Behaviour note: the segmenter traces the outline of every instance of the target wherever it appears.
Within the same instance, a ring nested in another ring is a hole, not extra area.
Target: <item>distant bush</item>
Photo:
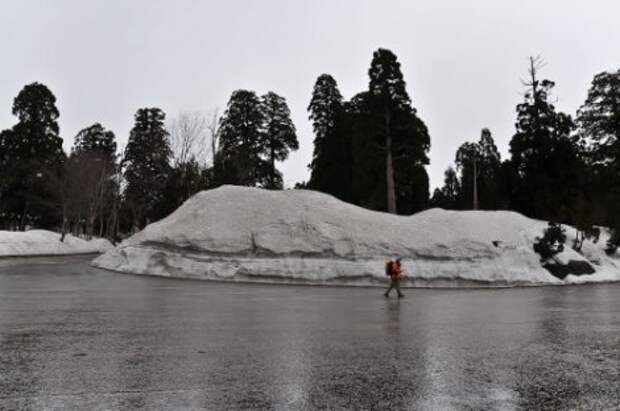
[[[550,222],[548,228],[544,229],[542,237],[537,237],[533,247],[535,252],[538,253],[543,261],[547,260],[564,250],[564,244],[566,240],[566,236],[564,228],[559,224]]]
[[[608,255],[611,255],[615,253],[620,245],[620,230],[613,230],[609,239],[606,245],[607,245],[605,250]]]
[[[573,245],[572,247],[575,251],[580,252],[582,248],[583,244],[586,239],[591,240],[595,245],[599,240],[601,231],[599,227],[596,227],[592,225],[587,225],[583,226],[577,226],[577,233],[575,238],[573,241]]]

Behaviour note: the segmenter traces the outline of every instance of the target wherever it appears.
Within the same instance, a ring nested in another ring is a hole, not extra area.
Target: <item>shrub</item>
[[[607,242],[607,246],[605,250],[608,255],[611,255],[615,253],[620,245],[620,230],[616,229],[612,230],[611,235],[608,241]]]
[[[575,239],[573,241],[573,245],[572,247],[575,251],[580,252],[582,248],[583,244],[586,239],[591,240],[595,244],[599,241],[600,235],[600,228],[591,225],[589,226],[584,226],[578,227]]]
[[[535,252],[541,256],[541,260],[544,261],[549,259],[564,250],[564,244],[566,240],[566,236],[564,228],[559,224],[550,222],[548,228],[544,229],[542,237],[537,237],[533,247]]]

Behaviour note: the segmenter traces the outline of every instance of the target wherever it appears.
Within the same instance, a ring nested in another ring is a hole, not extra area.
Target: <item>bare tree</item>
[[[53,195],[52,197],[53,205],[60,209],[60,215],[62,220],[61,227],[61,236],[60,241],[63,243],[68,229],[68,215],[70,207],[69,200],[71,198],[71,194],[69,191],[70,187],[68,183],[70,164],[67,160],[64,165],[61,176],[49,171],[46,171],[47,182],[48,188],[52,191]]]
[[[186,163],[193,159],[200,164],[206,164],[209,152],[209,145],[208,141],[209,137],[209,122],[204,114],[198,111],[185,111],[180,113],[177,117],[171,120],[168,127],[170,134],[171,148],[173,152],[174,159],[177,164],[181,164]]]
[[[527,87],[528,91],[525,92],[525,96],[531,95],[534,100],[538,99],[538,95],[537,91],[540,84],[540,82],[537,77],[537,74],[539,70],[546,66],[546,63],[540,55],[536,56],[537,57],[531,56],[529,57],[530,67],[528,71],[530,78],[529,80],[525,80],[521,79],[522,85]]]
[[[89,239],[93,236],[95,223],[99,219],[100,227],[100,234],[102,231],[104,206],[109,203],[110,196],[112,189],[112,183],[111,178],[114,171],[113,165],[103,163],[99,165],[95,159],[95,166],[84,167],[89,184],[86,193],[86,233]]]
[[[216,160],[216,156],[218,148],[219,128],[219,110],[216,108],[211,111],[210,115],[210,119],[207,127],[210,134],[211,144],[211,151],[212,165],[214,165]]]
[[[61,176],[50,173],[47,179],[55,193],[62,220],[62,234],[61,241],[64,240],[65,235],[70,229],[76,236],[84,232],[90,239],[93,235],[96,223],[99,222],[99,234],[103,235],[103,227],[111,204],[115,186],[112,178],[115,171],[115,166],[113,162],[107,161],[96,153],[83,152],[69,157],[65,163]]]
[[[118,238],[120,219],[119,217],[121,204],[123,183],[122,162],[118,161],[115,167],[114,173],[111,177],[111,183],[112,183],[110,195],[110,208],[106,224],[106,237],[115,244]]]
[[[60,174],[46,169],[43,174],[46,182],[53,194],[48,200],[51,206],[57,207],[60,211],[61,223],[61,235],[60,242],[64,241],[66,235],[71,229],[72,223],[74,226],[80,221],[80,214],[83,202],[82,194],[85,187],[78,164],[70,159],[67,159]]]

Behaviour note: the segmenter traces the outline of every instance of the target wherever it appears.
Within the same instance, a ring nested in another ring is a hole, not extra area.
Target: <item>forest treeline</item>
[[[408,215],[433,206],[451,209],[515,210],[533,218],[573,224],[584,237],[597,225],[610,227],[613,232],[607,248],[614,253],[620,243],[620,71],[595,74],[587,98],[574,117],[555,109],[552,80],[540,78],[540,59],[531,58],[522,101],[516,108],[515,132],[511,139],[509,158],[502,159],[489,129],[483,127],[479,137],[456,148],[454,164],[445,171],[444,185],[429,195],[429,181],[425,166],[429,164],[430,135],[409,96],[397,56],[388,49],[375,50],[368,72],[368,87],[346,101],[341,94],[336,81],[329,73],[317,77],[307,110],[314,130],[314,147],[309,180],[295,186],[320,191],[368,209]],[[26,85],[14,99],[12,112],[17,118],[16,124],[0,133],[0,228],[16,230],[37,227],[117,239],[169,214],[195,192],[227,184],[283,189],[283,175],[275,166],[300,146],[285,98],[271,91],[261,96],[250,90],[234,90],[222,115],[185,112],[166,123],[166,113],[155,107],[138,109],[125,148],[118,150],[115,134],[97,122],[76,134],[70,153],[63,152],[55,96],[44,84],[34,83]]]

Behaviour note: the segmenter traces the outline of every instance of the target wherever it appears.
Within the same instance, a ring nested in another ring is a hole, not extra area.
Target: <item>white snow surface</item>
[[[201,192],[190,198],[171,215],[127,239],[118,246],[94,260],[93,265],[120,272],[190,278],[239,281],[364,285],[385,284],[384,263],[386,258],[402,257],[405,275],[404,286],[496,286],[562,284],[620,280],[620,258],[607,257],[604,252],[605,237],[596,244],[586,241],[581,255],[570,248],[569,242],[573,234],[568,226],[566,250],[556,257],[558,261],[589,260],[597,271],[594,275],[569,276],[564,280],[559,280],[542,267],[538,255],[532,250],[535,237],[540,235],[547,224],[510,211],[454,211],[432,209],[410,216],[399,216],[367,210],[338,200],[326,194],[305,190],[274,191],[234,186],[224,186],[217,189]]]
[[[89,241],[67,234],[63,242],[60,241],[61,234],[45,230],[32,230],[23,232],[0,231],[0,257],[34,256],[41,255],[61,255],[95,253],[102,253],[114,248],[112,244],[107,240],[103,239],[93,239]]]

